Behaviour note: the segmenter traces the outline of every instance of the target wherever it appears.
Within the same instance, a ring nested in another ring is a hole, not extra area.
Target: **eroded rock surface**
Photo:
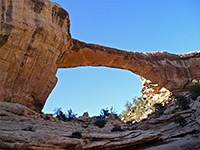
[[[83,125],[87,122],[75,120],[66,122],[60,121],[55,118],[51,118],[45,121],[45,115],[39,114],[32,110],[24,106],[19,104],[0,102],[0,149],[27,149],[38,150],[67,149],[78,149],[76,150],[85,149],[109,149],[132,148],[136,146],[143,145],[148,142],[157,140],[162,134],[161,132],[157,131],[128,130],[125,129],[126,125],[119,121],[113,120],[107,120],[107,123],[104,128],[100,128],[96,126],[92,123],[87,124],[87,127]],[[111,130],[116,122],[120,126],[126,131],[111,132]],[[83,134],[82,135],[81,138],[72,138],[72,133],[77,131]]]
[[[125,51],[93,44],[84,43],[77,40],[73,39],[73,47],[71,53],[65,53],[60,64],[57,66],[60,68],[65,68],[81,66],[104,66],[116,68],[125,69],[130,71],[138,75],[142,81],[144,86],[142,90],[143,96],[145,97],[157,99],[160,97],[166,98],[165,96],[170,94],[170,92],[177,93],[185,92],[190,85],[192,79],[200,79],[200,72],[198,71],[200,68],[200,52],[196,52],[184,54],[172,54],[165,52],[142,53],[136,52]]]
[[[93,44],[84,43],[70,37],[70,23],[68,13],[60,6],[47,0],[1,0],[0,3],[0,61],[0,94],[1,100],[6,97],[12,97],[16,102],[24,105],[34,110],[40,111],[43,107],[48,96],[51,92],[57,82],[57,78],[55,76],[58,68],[66,68],[82,66],[103,66],[126,69],[140,76],[144,86],[142,90],[143,96],[156,99],[159,97],[165,98],[171,92],[177,93],[184,92],[188,87],[192,79],[200,79],[200,52],[196,52],[185,54],[181,54],[177,55],[164,52],[142,53],[118,50],[113,48],[105,47]]]
[[[184,149],[184,150],[188,149],[192,149],[196,150],[200,149],[200,125],[199,121],[200,113],[199,114],[200,108],[200,96],[195,100],[193,100],[188,97],[187,99],[190,99],[190,104],[188,108],[189,109],[183,110],[179,108],[179,107],[175,102],[171,102],[166,105],[165,104],[166,109],[163,114],[157,117],[153,116],[155,115],[150,115],[147,119],[133,125],[134,128],[138,130],[143,130],[147,131],[148,130],[160,131],[164,134],[160,137],[163,141],[163,142],[159,147],[159,144],[155,145],[151,148],[145,148],[147,149],[154,150],[163,149],[167,149],[167,147],[173,150],[179,150]],[[183,125],[180,124],[181,120],[177,121],[176,123],[174,119],[177,114],[185,119],[185,124]]]
[[[0,22],[1,20],[0,29],[0,92],[1,100],[5,97],[13,97],[17,103],[25,105],[34,110],[41,110],[48,96],[56,84],[57,80],[55,75],[57,71],[57,66],[63,54],[71,45],[71,38],[69,30],[69,15],[65,10],[55,3],[51,3],[47,0],[0,0]]]
[[[173,102],[166,105],[166,109],[163,114],[158,117],[152,116],[138,123],[131,125],[125,124],[116,118],[110,116],[104,120],[106,120],[106,124],[103,128],[93,125],[97,117],[89,117],[88,115],[84,115],[78,118],[66,122],[59,120],[51,115],[38,113],[20,104],[0,102],[0,149],[25,149],[38,150],[42,149],[47,150],[57,149],[61,150],[68,149],[78,150],[85,149],[89,150],[98,149],[106,150],[117,149],[129,150],[133,149],[142,150],[158,150],[162,149],[181,150],[185,150],[189,149],[196,150],[200,150],[200,124],[199,120],[200,114],[200,105],[196,103],[199,102],[200,96],[196,100],[190,102],[190,107],[186,110],[182,110]],[[183,127],[181,124],[174,122],[174,117],[176,113],[185,118],[186,122]],[[80,132],[81,136],[76,134],[73,136],[73,132]],[[193,109],[194,105],[196,109]],[[120,127],[117,129],[114,127]]]

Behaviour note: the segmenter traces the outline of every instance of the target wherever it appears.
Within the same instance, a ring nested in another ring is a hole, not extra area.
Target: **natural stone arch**
[[[144,86],[142,90],[142,95],[151,98],[155,98],[158,96],[167,95],[171,92],[176,93],[180,93],[186,91],[190,84],[193,79],[197,79],[200,77],[199,66],[200,62],[199,61],[200,53],[196,52],[184,54],[172,54],[165,52],[141,53],[137,52],[125,51],[103,46],[81,42],[72,38],[73,46],[70,53],[65,53],[62,58],[62,60],[58,66],[60,68],[65,68],[81,66],[104,66],[116,68],[125,69],[130,71],[138,75],[142,81]]]
[[[0,31],[0,96],[2,101],[4,97],[11,97],[16,100],[16,102],[27,106],[32,109],[39,111],[41,110],[48,96],[56,84],[57,80],[55,75],[58,68],[65,68],[81,66],[104,66],[125,69],[129,70],[141,77],[144,87],[142,92],[147,95],[154,96],[162,91],[162,87],[166,88],[168,93],[170,91],[175,93],[185,91],[193,78],[200,79],[200,52],[176,55],[165,52],[141,53],[124,51],[92,44],[85,43],[71,38],[70,31],[70,23],[68,13],[61,7],[55,3],[52,3],[47,0],[2,0],[0,4],[1,11],[0,18],[1,22]]]

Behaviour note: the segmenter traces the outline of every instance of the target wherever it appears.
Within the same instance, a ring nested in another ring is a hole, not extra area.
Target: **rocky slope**
[[[176,102],[171,102],[165,106],[167,108],[166,109],[163,114],[158,117],[155,117],[155,115],[151,115],[146,119],[140,122],[133,125],[132,127],[136,129],[148,131],[148,130],[159,131],[160,131],[164,134],[160,137],[163,141],[160,146],[159,143],[157,147],[155,144],[152,148],[151,146],[145,149],[155,150],[160,149],[165,149],[169,148],[175,150],[185,150],[192,149],[196,150],[200,149],[200,95],[196,100],[192,100],[192,99],[188,97],[186,98],[191,100],[190,101],[189,107],[185,110],[181,109],[179,105],[178,106]],[[178,119],[174,119],[178,117],[179,115]],[[182,119],[179,118],[181,117]],[[165,143],[167,144],[162,144]]]
[[[53,117],[52,116],[38,113],[22,105],[13,103],[4,102],[0,102],[0,149],[25,150],[47,150],[60,149],[58,150],[71,149],[77,150],[86,149],[103,149],[107,150],[116,149],[123,149],[131,150],[129,149],[146,150],[161,150],[159,149],[168,150],[169,148],[172,150],[186,150],[190,149],[195,150],[200,150],[200,95],[196,101],[191,101],[190,106],[187,110],[180,110],[174,102],[168,104],[167,108],[164,112],[164,114],[156,118],[151,116],[148,119],[133,125],[129,126],[120,121],[112,116],[110,116],[106,119],[107,123],[102,129],[94,125],[94,123],[97,119],[97,117],[93,117],[91,118],[86,115],[81,116],[73,120],[64,122]],[[183,126],[178,123],[173,122],[175,114],[179,114],[186,119],[186,122]],[[113,131],[114,127],[116,131]]]
[[[104,128],[100,128],[94,125],[94,118],[85,117],[81,117],[73,121],[64,122],[52,117],[48,121],[45,117],[45,115],[39,114],[24,106],[19,104],[0,102],[0,149],[16,149],[46,150],[61,149],[78,149],[76,150],[85,149],[117,149],[133,147],[137,146],[142,145],[151,141],[156,140],[163,134],[158,131],[128,130],[127,126],[120,121],[112,118],[107,119],[107,123]],[[116,124],[122,128],[127,130],[122,132],[111,132],[111,130]],[[72,138],[72,133],[77,131],[83,134],[80,138]]]
[[[56,84],[57,80],[55,76],[58,68],[66,68],[82,66],[103,66],[126,69],[140,76],[144,86],[142,90],[143,96],[156,99],[168,96],[170,92],[177,93],[185,91],[192,79],[200,79],[200,52],[176,55],[165,52],[143,53],[124,51],[92,44],[85,43],[71,38],[70,31],[70,23],[68,13],[61,7],[55,3],[52,3],[47,0],[1,0],[0,3],[0,61],[0,95],[1,99],[8,97],[12,97],[18,103],[25,105],[33,110],[40,111],[43,107],[48,96]]]

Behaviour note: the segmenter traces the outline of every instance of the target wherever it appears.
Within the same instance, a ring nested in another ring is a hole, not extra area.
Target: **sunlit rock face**
[[[187,89],[192,79],[200,79],[200,52],[176,55],[165,52],[143,53],[124,51],[92,44],[84,43],[70,37],[70,23],[68,13],[61,7],[55,3],[52,3],[47,0],[0,0],[0,18],[1,22],[0,27],[0,94],[1,100],[6,97],[11,97],[18,103],[25,105],[34,110],[40,111],[45,103],[48,96],[56,84],[57,80],[55,75],[58,68],[68,68],[82,66],[104,66],[129,70],[138,75],[142,79],[144,87],[142,90],[144,96],[151,98],[156,98],[161,95],[165,96],[172,92],[178,93],[183,92]]]
[[[25,105],[34,110],[41,110],[50,92],[51,92],[57,81],[55,75],[57,71],[57,66],[62,56],[71,44],[71,39],[69,31],[69,17],[68,13],[55,3],[51,3],[47,0],[0,0],[0,18],[1,22],[0,27],[0,94],[1,100],[5,97],[12,97],[18,103]]]
[[[158,99],[162,100],[167,98],[171,93],[178,94],[186,91],[190,84],[193,79],[200,79],[200,52],[196,52],[184,54],[172,54],[165,52],[142,53],[118,50],[117,49],[81,42],[77,40],[73,39],[73,43],[72,52],[69,53],[65,53],[60,64],[57,66],[60,68],[65,68],[81,66],[104,66],[129,70],[134,73],[138,75],[142,81],[143,85],[142,92],[144,97],[151,99]]]

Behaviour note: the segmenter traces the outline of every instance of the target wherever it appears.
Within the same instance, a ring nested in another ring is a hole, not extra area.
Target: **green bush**
[[[80,139],[82,137],[82,133],[77,131],[75,133],[74,131],[71,135],[71,138],[76,138]]]
[[[165,108],[161,103],[156,103],[152,106],[155,108],[155,111],[158,111],[162,109],[166,109]]]
[[[67,120],[66,115],[62,112],[61,108],[57,108],[53,110],[55,111],[54,115],[56,115],[56,118],[60,119],[58,120],[66,121]]]
[[[76,113],[71,110],[73,109],[69,109],[67,112],[67,113],[66,117],[68,121],[72,120],[78,115]]]
[[[101,110],[101,115],[103,118],[107,118],[110,114],[108,108],[104,109]]]
[[[128,118],[125,123],[129,125],[133,124],[133,120],[134,121],[132,118]]]
[[[97,119],[94,124],[95,125],[99,127],[99,128],[103,128],[104,127],[106,123],[105,119],[101,116],[97,117]]]
[[[115,110],[113,106],[110,108],[110,115],[114,115],[116,117],[114,118],[119,118],[119,115],[117,114],[117,110]]]
[[[133,101],[132,103],[128,101],[127,101],[125,105],[126,109],[127,110],[122,111],[122,115],[121,116],[123,121],[127,123],[132,123],[134,120],[138,122],[147,115],[146,113],[147,111],[151,111],[154,110],[153,106],[154,102],[152,102],[145,98],[139,97],[135,97],[134,99],[133,97]],[[130,115],[134,117],[134,119],[129,117]]]
[[[133,103],[134,107],[133,107],[132,111],[135,117],[135,119],[137,122],[141,121],[141,118],[145,115],[145,111],[146,113],[147,111],[152,109],[152,104],[150,104],[148,100],[145,98],[140,97],[136,97],[133,99]]]
[[[73,109],[69,109],[67,112],[67,115],[63,113],[64,112],[60,109],[62,108],[57,108],[53,110],[55,111],[54,116],[55,114],[57,119],[58,118],[60,120],[64,121],[68,121],[72,120],[76,117],[77,113],[76,115],[72,110]]]
[[[194,84],[193,82],[193,85],[189,87],[189,89],[190,95],[193,100],[196,100],[197,97],[200,96],[200,83],[199,82],[195,82]]]
[[[130,119],[133,121],[130,117],[129,119],[129,116],[128,116],[131,111],[132,111],[133,107],[131,102],[127,101],[126,101],[125,105],[124,105],[126,109],[127,110],[123,110],[121,114],[120,119],[124,121],[125,123],[129,122],[130,124]]]
[[[178,114],[175,114],[174,117],[174,122],[177,124],[181,125],[182,127],[186,125],[187,121],[186,122],[185,118]]]
[[[166,108],[165,106],[164,106],[160,103],[155,103],[153,106],[155,110],[156,111],[151,114],[154,114],[156,118],[160,117],[164,112]]]
[[[178,106],[181,110],[185,110],[189,109],[189,106],[190,102],[186,97],[182,96],[175,96],[176,104],[177,102]]]
[[[141,106],[136,106],[134,109],[134,113],[135,119],[138,123],[140,121],[142,116],[144,112],[143,108],[139,107]]]
[[[102,109],[101,112],[101,116],[104,118],[108,118],[109,115],[114,115],[117,119],[118,117],[117,111],[113,108],[113,105],[110,109],[109,111],[108,106],[106,109]]]

